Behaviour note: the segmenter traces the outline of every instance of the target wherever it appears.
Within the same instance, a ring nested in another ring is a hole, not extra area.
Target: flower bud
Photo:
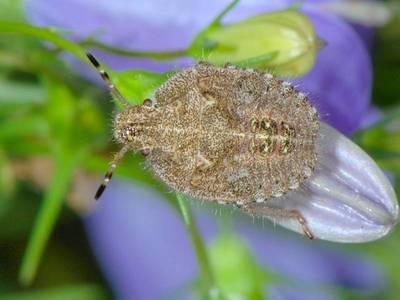
[[[268,205],[279,207],[294,208],[299,210],[307,221],[309,228],[317,238],[339,242],[364,242],[378,239],[386,235],[398,221],[399,210],[396,195],[388,179],[372,159],[357,145],[328,125],[321,123],[321,131],[318,143],[318,157],[317,166],[314,174],[298,191],[290,192],[283,197],[270,199]],[[294,220],[277,220],[282,226],[301,233],[302,229]]]
[[[192,56],[200,59],[204,57],[211,63],[222,65],[228,62],[239,65],[248,66],[264,69],[273,70],[276,74],[286,76],[297,76],[306,73],[313,65],[317,51],[321,45],[321,41],[317,38],[312,24],[307,16],[295,10],[286,10],[264,14],[257,15],[236,23],[225,25],[212,26],[199,34],[195,39],[189,51]]]

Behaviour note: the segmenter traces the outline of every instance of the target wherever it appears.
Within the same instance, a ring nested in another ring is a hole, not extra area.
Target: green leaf
[[[149,71],[137,70],[128,70],[130,71],[118,72],[110,72],[110,74],[114,83],[119,89],[128,102],[134,105],[142,104],[143,100],[147,98],[153,98],[153,93],[163,82],[167,80],[171,73],[154,73]]]
[[[72,153],[58,149],[60,150],[55,152],[54,163],[55,167],[50,186],[46,192],[38,214],[23,258],[19,276],[20,283],[26,286],[30,284],[34,277],[44,250],[62,206],[64,198],[72,177],[75,168],[79,162],[79,153]]]

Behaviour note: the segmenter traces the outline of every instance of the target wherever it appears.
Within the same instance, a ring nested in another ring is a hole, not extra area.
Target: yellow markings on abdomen
[[[296,132],[294,127],[284,122],[278,122],[270,118],[264,118],[260,120],[253,118],[250,122],[249,126],[253,136],[250,141],[250,145],[249,145],[251,153],[265,157],[275,154],[281,156],[289,155],[295,148],[295,144]]]

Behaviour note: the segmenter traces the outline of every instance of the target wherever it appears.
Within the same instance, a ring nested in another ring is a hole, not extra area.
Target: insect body
[[[297,219],[308,237],[313,236],[300,212],[286,209],[267,206],[270,197],[279,197],[290,190],[295,190],[312,174],[316,161],[315,143],[318,135],[319,125],[317,112],[308,101],[305,95],[297,91],[289,84],[276,79],[272,75],[249,69],[239,69],[232,66],[217,67],[207,63],[199,63],[193,67],[180,72],[162,85],[155,93],[153,100],[146,99],[142,105],[130,106],[111,82],[105,72],[100,70],[102,77],[107,80],[113,93],[124,103],[126,110],[119,113],[115,119],[115,139],[124,146],[114,159],[103,183],[96,194],[96,198],[100,197],[118,162],[128,150],[137,150],[146,156],[147,162],[157,175],[168,185],[175,190],[195,198],[234,205],[249,213],[277,217]],[[98,69],[98,62],[89,54],[89,58]]]

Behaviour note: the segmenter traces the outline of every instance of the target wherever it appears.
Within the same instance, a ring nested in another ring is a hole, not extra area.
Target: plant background
[[[94,224],[86,214],[92,209],[91,203],[82,199],[91,195],[107,165],[111,152],[118,150],[110,141],[110,123],[113,107],[106,92],[91,82],[83,78],[59,58],[59,49],[66,49],[82,58],[80,46],[60,38],[57,33],[10,24],[14,22],[25,22],[19,1],[1,0],[0,5],[0,299],[108,299],[119,294],[118,289],[94,255],[86,231]],[[301,299],[296,289],[314,291],[314,299],[397,299],[400,291],[400,233],[398,227],[385,239],[361,245],[337,244],[316,241],[314,246],[318,251],[309,249],[301,238],[286,231],[256,222],[256,227],[261,228],[271,241],[270,248],[266,244],[262,254],[256,254],[232,232],[232,218],[244,219],[233,212],[221,212],[218,208],[195,204],[195,220],[199,219],[199,232],[193,220],[190,206],[182,199],[177,199],[163,187],[146,171],[141,168],[142,160],[139,156],[129,156],[120,167],[117,174],[138,182],[141,188],[150,186],[167,193],[163,202],[153,208],[167,207],[182,215],[176,230],[182,233],[186,225],[187,233],[195,248],[188,244],[185,250],[195,252],[199,263],[198,276],[184,286],[176,287],[161,299],[176,299],[194,291],[203,297],[220,298],[224,291],[234,290],[245,299],[260,299],[265,295],[275,299]],[[372,101],[382,112],[384,121],[375,126],[358,131],[351,137],[376,159],[382,167],[391,172],[398,191],[400,176],[400,131],[399,126],[400,81],[400,18],[398,14],[390,23],[377,31],[372,50],[374,79]],[[140,73],[140,80],[129,80],[136,71],[125,73],[110,72],[123,91],[141,99],[167,77],[146,72]],[[303,280],[301,273],[285,276],[261,262],[269,256],[273,259],[304,260],[303,269],[312,268],[315,280]],[[341,278],[335,281],[319,281],[315,260],[326,257],[330,264],[318,263],[321,268],[340,269]],[[158,195],[129,189],[124,183],[116,183],[122,194],[139,193],[145,197],[163,199]],[[163,269],[163,260],[154,259],[154,270]],[[59,48],[49,47],[41,39],[55,42]],[[251,226],[245,225],[241,228],[251,237]],[[216,223],[222,229],[219,234],[207,234],[215,231]],[[104,199],[107,205],[112,205],[112,199]],[[211,223],[211,230],[201,224]],[[175,272],[173,264],[170,268],[171,275]],[[244,217],[245,224],[253,223]],[[330,255],[321,256],[320,250]],[[269,286],[277,288],[266,292]],[[279,291],[281,283],[286,287]]]

